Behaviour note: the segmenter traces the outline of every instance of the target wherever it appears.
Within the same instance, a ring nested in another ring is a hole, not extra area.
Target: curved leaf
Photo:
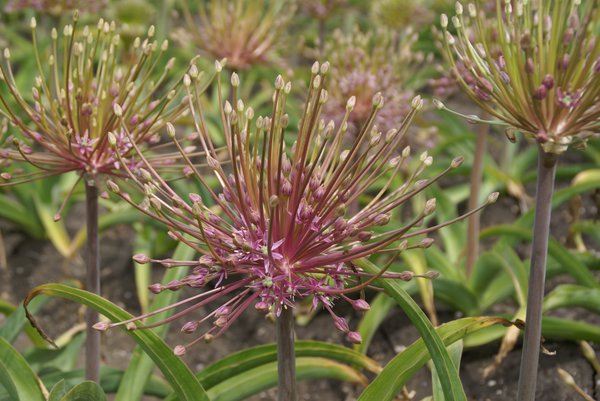
[[[23,357],[4,339],[0,337],[0,381],[9,394],[12,401],[46,401],[44,397],[37,378]]]
[[[232,354],[222,359],[207,367],[197,374],[197,377],[205,388],[209,389],[217,385],[227,379],[235,375],[241,375],[245,372],[269,363],[277,361],[277,353],[276,344],[269,344],[243,350]],[[352,349],[338,345],[315,341],[297,341],[295,344],[295,353],[297,358],[316,357],[326,357],[327,360],[348,364],[376,373],[380,371],[381,367],[374,361],[370,358]]]
[[[250,370],[222,382],[208,390],[211,401],[239,401],[244,399],[259,392],[276,386],[278,378],[277,369],[277,362],[272,362]],[[346,365],[323,358],[311,357],[309,358],[298,358],[296,361],[296,376],[298,380],[317,379],[332,379],[366,384],[367,380],[364,376],[354,369]]]
[[[208,400],[208,396],[198,381],[186,365],[173,352],[156,333],[151,330],[127,330],[127,334],[132,337],[145,353],[149,355],[182,400],[191,401],[199,401]],[[131,315],[108,300],[86,291],[60,284],[46,284],[37,287],[29,293],[24,303],[25,307],[36,296],[42,294],[61,297],[81,303],[99,312],[114,322],[130,319]],[[30,321],[34,322],[33,317],[28,314]]]
[[[359,401],[381,401],[392,400],[405,383],[431,358],[423,337],[413,343],[389,362],[383,370],[363,392],[359,397]],[[478,317],[458,319],[442,325],[436,329],[436,333],[446,347],[469,334],[493,325],[510,323],[505,319],[497,317]],[[444,391],[447,400],[455,399],[448,392]]]
[[[545,297],[543,308],[544,312],[555,309],[565,307],[582,307],[600,314],[600,289],[596,288],[590,288],[578,285],[570,284],[564,284],[558,286]]]
[[[106,401],[106,396],[103,391],[101,387],[96,383],[91,381],[84,381],[76,386],[60,399],[60,401]]]
[[[379,279],[376,281],[386,290],[389,295],[393,297],[416,327],[424,341],[430,353],[438,374],[443,391],[448,401],[466,401],[466,396],[463,389],[458,372],[451,359],[442,341],[423,312],[415,302],[397,282],[393,280]],[[366,259],[355,260],[355,264],[370,274],[377,274],[380,270],[379,268]],[[379,401],[383,400],[383,398],[365,398],[370,400]]]
[[[146,384],[154,368],[154,364],[147,354],[142,351],[139,346],[134,351],[133,356],[126,370],[116,395],[114,401],[135,401],[140,399],[143,393]],[[156,310],[174,303],[180,295],[180,292],[165,291],[156,295],[150,306],[150,310]],[[167,270],[163,277],[163,284],[179,279],[185,276],[189,270],[187,267],[175,267]],[[194,251],[184,243],[180,243],[173,254],[173,258],[177,260],[188,260],[194,255]],[[166,311],[147,319],[148,323],[160,321],[171,315],[173,311]],[[170,325],[166,324],[152,330],[160,337],[164,337]]]

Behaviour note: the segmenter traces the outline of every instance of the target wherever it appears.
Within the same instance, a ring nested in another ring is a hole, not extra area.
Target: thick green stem
[[[551,202],[554,189],[554,184],[557,161],[557,155],[544,152],[540,146],[538,158],[538,170],[536,196],[536,204],[533,234],[531,264],[529,278],[528,294],[523,352],[521,362],[518,390],[518,401],[534,401],[538,368],[541,335],[542,307],[544,295],[544,290],[551,210]]]
[[[86,267],[86,290],[95,294],[100,294],[99,240],[98,237],[98,189],[94,183],[86,182],[85,186],[86,190],[86,208],[87,230]],[[91,327],[99,321],[99,314],[91,308],[87,308],[85,317],[87,328],[86,327],[85,362],[86,379],[99,383],[100,375],[100,332]]]
[[[481,188],[481,184],[483,176],[483,162],[486,150],[487,137],[489,133],[489,124],[480,124],[476,134],[476,147],[471,171],[470,182],[470,192],[468,202],[468,210],[473,210],[478,207]],[[470,216],[467,220],[467,233],[466,256],[466,261],[465,265],[466,271],[466,276],[470,277],[479,255],[479,242],[480,220],[480,212]],[[481,117],[484,119],[488,118],[487,113]]]
[[[295,350],[294,343],[295,339],[293,310],[288,307],[284,307],[280,315],[277,319],[277,340],[278,362],[278,401],[297,401],[296,391],[295,360]]]

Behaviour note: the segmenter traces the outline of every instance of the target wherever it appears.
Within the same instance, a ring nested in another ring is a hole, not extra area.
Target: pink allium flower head
[[[9,49],[5,49],[0,60],[0,112],[19,133],[0,147],[0,160],[4,166],[11,161],[24,161],[34,166],[37,171],[4,178],[0,185],[11,185],[72,171],[77,172],[88,181],[94,182],[99,175],[124,175],[123,163],[130,169],[137,168],[134,149],[155,144],[159,131],[187,109],[187,103],[179,100],[183,95],[181,81],[170,82],[169,76],[175,60],[161,62],[161,57],[168,47],[168,42],[158,43],[153,39],[154,27],[149,28],[147,38],[137,38],[130,49],[124,50],[115,22],[101,20],[94,26],[79,27],[77,12],[71,25],[66,25],[60,32],[54,28],[51,33],[51,45],[45,53],[38,49],[36,20],[31,18],[33,53],[38,69],[31,97],[22,95],[14,79]],[[164,152],[152,162],[164,166],[172,155]]]
[[[414,91],[421,84],[417,73],[426,58],[423,53],[412,49],[418,35],[407,29],[400,34],[383,29],[363,34],[357,27],[349,34],[345,34],[340,30],[335,31],[332,39],[326,43],[323,53],[331,61],[330,88],[330,99],[325,108],[325,116],[332,119],[339,124],[345,115],[347,98],[355,97],[356,101],[352,114],[348,117],[349,131],[356,133],[371,113],[371,102],[374,95],[380,92],[385,99],[385,104],[377,113],[375,124],[384,132],[399,126],[411,110],[410,102],[414,95]]]
[[[216,59],[227,59],[227,66],[235,70],[244,70],[256,65],[272,63],[277,60],[277,52],[282,49],[286,36],[286,31],[295,12],[296,5],[294,1],[284,0],[213,0],[200,2],[184,0],[183,5],[187,28],[176,33],[181,41],[192,41],[205,53]],[[192,12],[190,2],[196,7],[197,15]]]
[[[597,39],[597,32],[600,25],[600,9],[597,1],[563,0],[535,1],[508,0],[494,2],[493,12],[489,12],[488,2],[480,1],[463,6],[460,2],[456,2],[456,14],[451,19],[442,14],[441,22],[446,55],[462,88],[479,106],[495,119],[490,122],[507,126],[510,138],[515,130],[540,143],[545,152],[559,154],[565,151],[573,141],[584,142],[590,135],[598,133],[600,126],[600,79],[600,43]],[[447,29],[450,22],[456,30],[455,36]]]
[[[326,87],[330,65],[314,63],[307,97],[297,129],[290,127],[285,105],[292,86],[280,76],[275,80],[272,114],[255,118],[254,110],[233,94],[232,102],[222,100],[220,83],[217,88],[221,100],[220,115],[226,147],[223,151],[215,147],[199,101],[194,105],[196,81],[189,76],[184,79],[188,92],[199,143],[205,154],[205,164],[199,167],[187,159],[197,181],[210,196],[213,207],[209,207],[196,192],[181,198],[147,163],[148,175],[132,175],[132,180],[144,190],[145,198],[140,205],[111,184],[113,191],[144,212],[168,226],[172,235],[198,252],[200,258],[193,260],[168,260],[167,266],[191,266],[192,272],[181,280],[164,285],[154,284],[151,291],[177,289],[183,287],[202,288],[210,283],[212,288],[172,306],[194,303],[172,317],[169,321],[205,305],[218,305],[197,324],[213,321],[198,338],[176,351],[180,353],[194,342],[213,339],[225,330],[249,307],[279,315],[283,307],[293,307],[296,301],[312,296],[313,307],[321,307],[331,314],[335,327],[345,333],[349,342],[360,342],[360,335],[351,331],[347,321],[333,312],[335,302],[347,302],[360,312],[369,309],[369,303],[349,297],[373,283],[378,276],[369,275],[354,264],[353,260],[384,252],[395,254],[411,248],[426,248],[432,242],[421,237],[440,226],[418,229],[425,217],[435,212],[435,200],[429,200],[420,212],[402,224],[388,227],[395,210],[434,182],[448,171],[460,165],[462,159],[458,158],[441,174],[428,180],[419,179],[420,175],[433,161],[426,152],[416,157],[405,181],[399,176],[411,157],[410,148],[399,148],[409,124],[423,103],[418,96],[409,104],[406,119],[385,134],[374,129],[377,115],[384,105],[382,94],[375,94],[369,113],[356,135],[348,136],[347,127],[355,99],[348,100],[346,112],[339,127],[321,118],[328,97]],[[409,280],[416,276],[411,273],[389,273],[384,268],[379,276]],[[214,174],[221,188],[217,191],[207,184],[208,173]],[[197,331],[198,325],[186,322],[183,332]],[[357,204],[360,210],[349,212],[349,204]],[[113,326],[144,319],[146,315]],[[371,200],[365,200],[363,195],[368,192]]]

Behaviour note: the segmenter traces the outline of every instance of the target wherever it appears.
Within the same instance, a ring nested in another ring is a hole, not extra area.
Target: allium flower
[[[66,25],[61,35],[55,28],[51,33],[52,42],[49,55],[41,53],[37,46],[36,19],[31,20],[33,51],[39,73],[29,96],[22,95],[14,79],[9,49],[5,49],[0,67],[0,112],[21,134],[25,141],[15,137],[0,149],[0,160],[26,161],[38,169],[31,173],[2,173],[3,185],[11,185],[72,171],[78,172],[92,183],[98,175],[121,175],[123,162],[134,166],[133,147],[157,144],[159,140],[158,133],[167,121],[172,121],[186,109],[186,102],[174,104],[183,87],[178,83],[169,83],[169,73],[175,61],[170,59],[159,74],[157,70],[160,57],[167,48],[168,42],[159,44],[152,40],[154,28],[149,29],[147,38],[134,40],[133,49],[127,49],[130,59],[122,60],[122,46],[116,24],[100,20],[96,27],[77,29],[77,16],[73,25]],[[116,138],[116,145],[111,147],[108,140],[109,132]],[[169,155],[164,152],[156,162],[168,162]],[[115,149],[121,153],[120,159],[115,156]]]
[[[314,308],[321,306],[332,316],[335,327],[346,334],[350,342],[361,342],[358,333],[351,331],[347,321],[336,315],[333,309],[335,303],[345,301],[361,312],[370,308],[365,299],[349,297],[371,284],[378,276],[371,276],[353,264],[353,260],[379,253],[395,254],[411,248],[425,248],[433,242],[430,238],[415,240],[440,226],[416,229],[435,208],[435,199],[428,200],[421,211],[401,225],[386,229],[395,210],[463,161],[459,157],[441,174],[429,180],[418,179],[420,175],[433,161],[426,152],[416,158],[417,164],[400,186],[395,186],[411,157],[410,147],[399,149],[410,122],[423,104],[419,96],[413,99],[406,117],[398,127],[383,133],[374,128],[377,115],[385,106],[381,93],[374,95],[370,112],[357,134],[348,145],[347,122],[357,102],[354,97],[348,100],[343,122],[338,126],[321,118],[328,96],[324,82],[329,79],[329,65],[314,63],[307,97],[297,131],[289,129],[285,105],[292,86],[279,76],[275,82],[272,115],[255,118],[253,110],[235,96],[231,105],[227,100],[220,108],[222,127],[227,145],[225,155],[216,150],[206,126],[200,103],[192,104],[198,139],[206,155],[206,163],[220,183],[221,191],[215,191],[207,185],[205,173],[189,161],[195,178],[212,197],[215,207],[208,207],[199,194],[191,193],[184,200],[149,165],[132,179],[144,190],[146,198],[139,206],[112,181],[109,185],[116,194],[169,227],[171,236],[193,248],[201,255],[195,260],[154,260],[140,254],[133,258],[140,263],[157,262],[166,267],[189,266],[194,270],[187,277],[166,285],[154,284],[149,289],[155,293],[187,287],[202,288],[210,284],[215,287],[171,306],[192,305],[170,317],[170,321],[205,305],[223,302],[202,319],[189,321],[182,326],[183,333],[194,333],[206,322],[213,322],[196,339],[184,346],[177,346],[174,351],[180,355],[191,345],[201,340],[207,341],[221,334],[249,307],[278,316],[284,307],[293,307],[295,302],[311,296]],[[97,324],[98,330],[124,324],[131,328],[154,327],[134,323],[150,315],[144,315],[128,321],[111,324]],[[380,272],[383,277],[409,280],[415,276],[411,272],[395,273],[386,272],[387,267]],[[196,84],[190,76],[184,80],[192,100]],[[347,204],[359,201],[361,209],[349,214]],[[239,84],[239,78],[234,73],[230,80],[235,88]],[[368,202],[360,198],[367,192],[371,198]],[[175,139],[174,128],[169,127],[170,134]]]
[[[356,28],[350,35],[344,35],[339,29],[335,32],[332,40],[325,45],[324,53],[331,62],[330,91],[330,100],[325,107],[325,115],[339,124],[345,115],[347,99],[353,96],[357,99],[353,112],[348,118],[349,132],[357,132],[371,113],[371,100],[375,94],[380,92],[386,100],[386,103],[377,114],[375,123],[383,132],[399,126],[407,115],[411,112],[410,101],[414,95],[414,89],[419,83],[414,81],[417,70],[422,64],[425,58],[422,52],[418,52],[411,50],[417,38],[417,34],[406,31],[401,35],[383,29],[365,34]]]
[[[406,26],[422,27],[433,22],[434,14],[431,10],[435,5],[435,1],[429,0],[374,0],[369,3],[371,3],[371,13],[374,20],[379,24],[391,29],[405,29]]]
[[[13,12],[26,9],[33,9],[37,11],[49,13],[55,15],[60,15],[66,12],[71,11],[78,10],[82,12],[88,12],[92,13],[97,12],[107,5],[108,0],[96,0],[92,1],[86,0],[9,0],[4,7],[5,12]]]
[[[599,95],[600,49],[596,36],[600,20],[600,12],[597,1],[564,0],[534,1],[502,1],[494,18],[487,19],[483,2],[468,5],[466,12],[460,2],[456,6],[456,14],[451,20],[458,33],[454,36],[447,30],[448,18],[443,14],[442,21],[447,55],[457,73],[459,81],[469,96],[484,110],[504,124],[537,140],[546,152],[562,153],[574,139],[584,141],[589,134],[599,131],[600,119]],[[471,80],[464,79],[465,75],[458,72],[461,64],[470,72]]]
[[[313,17],[319,20],[325,20],[329,18],[336,10],[343,6],[347,4],[347,0],[300,0],[299,3],[302,9]]]
[[[255,65],[272,63],[277,59],[276,51],[281,48],[285,38],[285,32],[295,11],[295,3],[285,0],[213,0],[206,2],[194,2],[198,10],[198,19],[193,16],[188,3],[189,0],[183,1],[184,13],[187,24],[187,31],[179,31],[180,38],[186,40],[189,34],[196,46],[215,59],[227,58],[227,66],[235,70],[245,70]]]

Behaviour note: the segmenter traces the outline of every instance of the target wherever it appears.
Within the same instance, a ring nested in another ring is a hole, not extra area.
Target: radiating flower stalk
[[[484,1],[468,5],[466,11],[459,2],[452,23],[458,32],[454,36],[447,30],[448,18],[443,14],[441,22],[444,33],[446,53],[455,71],[462,64],[472,78],[468,82],[461,73],[455,74],[466,93],[495,120],[485,121],[475,116],[465,116],[473,121],[497,123],[506,126],[509,138],[513,139],[516,131],[539,143],[539,151],[535,214],[525,336],[518,395],[518,401],[534,401],[541,334],[541,310],[543,298],[552,195],[558,157],[572,144],[583,144],[600,126],[600,79],[600,43],[595,36],[600,24],[600,11],[596,0],[542,0],[534,1],[512,0],[497,1],[495,23],[485,23]],[[492,46],[490,37],[494,37],[498,46]]]
[[[357,98],[348,99],[344,118],[339,126],[322,118],[328,95],[326,84],[330,77],[329,63],[314,63],[307,96],[297,130],[290,127],[286,106],[292,84],[277,76],[271,115],[255,117],[253,109],[236,96],[240,78],[234,73],[231,77],[231,101],[223,99],[221,81],[217,81],[222,131],[227,145],[224,153],[216,150],[206,124],[194,70],[184,79],[200,147],[206,154],[203,167],[182,153],[193,178],[211,197],[212,208],[196,193],[189,193],[185,199],[174,191],[149,162],[137,173],[131,170],[131,179],[146,196],[139,204],[114,181],[108,185],[115,194],[168,227],[170,236],[194,249],[201,256],[192,260],[155,260],[141,254],[133,258],[140,263],[156,262],[166,267],[190,266],[192,274],[166,285],[154,284],[149,288],[154,293],[186,287],[203,288],[210,284],[212,288],[163,309],[184,308],[161,322],[144,324],[144,319],[161,311],[156,311],[123,322],[96,324],[99,331],[124,324],[130,329],[150,328],[172,321],[202,307],[211,307],[210,312],[200,320],[192,319],[183,324],[181,332],[196,336],[184,345],[175,346],[174,353],[182,355],[197,342],[209,342],[223,333],[249,307],[278,319],[278,338],[280,358],[280,399],[295,400],[294,386],[293,311],[295,302],[311,297],[313,308],[322,308],[330,314],[335,328],[344,333],[349,342],[358,343],[362,340],[345,319],[334,312],[335,302],[348,302],[357,312],[370,309],[362,291],[379,278],[409,280],[416,276],[411,272],[389,272],[388,268],[399,252],[431,246],[432,239],[422,237],[451,222],[424,228],[423,221],[435,210],[435,199],[430,199],[413,218],[394,228],[385,229],[392,218],[392,213],[462,162],[462,158],[456,158],[444,172],[427,180],[419,177],[433,159],[426,152],[415,158],[416,165],[400,187],[393,186],[413,157],[409,147],[399,148],[410,123],[424,102],[418,96],[413,99],[407,116],[398,126],[384,133],[376,128],[377,113],[385,106],[381,93],[374,95],[370,112],[356,135],[348,135],[348,123]],[[375,254],[389,254],[390,261],[377,276],[369,275],[352,262]],[[371,190],[373,196],[355,213],[349,213],[347,205]],[[209,186],[205,177],[209,170],[215,175],[221,187],[218,192]],[[167,125],[169,134],[182,151],[172,125]],[[492,194],[488,202],[493,202],[498,194]],[[373,191],[375,182],[383,184]],[[436,274],[428,273],[424,277],[432,278]]]
[[[295,12],[295,3],[288,0],[213,0],[206,2],[193,2],[197,10],[197,16],[193,13],[188,0],[184,0],[182,4],[187,27],[187,31],[180,31],[181,39],[186,40],[188,35],[198,48],[214,59],[227,59],[227,66],[235,71],[246,70],[257,65],[273,64],[278,61],[277,53],[282,47],[286,37],[285,32]]]
[[[35,19],[31,20],[33,51],[38,72],[30,97],[22,95],[14,79],[9,49],[5,49],[0,67],[0,86],[10,95],[5,97],[0,94],[0,112],[20,134],[7,141],[0,150],[0,160],[3,166],[0,186],[14,185],[69,172],[76,172],[84,183],[86,192],[87,228],[86,289],[99,295],[100,285],[98,242],[98,198],[103,176],[123,176],[125,164],[128,169],[136,168],[137,162],[133,150],[158,144],[159,130],[186,110],[187,103],[176,102],[179,95],[183,96],[181,81],[170,83],[168,77],[175,60],[169,60],[164,67],[160,60],[168,45],[166,41],[160,45],[153,40],[154,28],[150,28],[146,39],[136,39],[133,46],[135,57],[122,66],[122,45],[115,24],[100,19],[96,27],[78,27],[78,14],[75,13],[73,24],[66,25],[60,35],[56,28],[52,30],[49,54],[44,54],[38,47],[38,36]],[[93,380],[99,380],[99,335],[91,327],[98,319],[96,312],[88,310],[86,318],[89,328],[86,340],[86,376]],[[158,166],[169,166],[177,155],[163,151],[157,156],[148,155],[146,159]],[[26,162],[37,168],[32,172],[21,172],[17,166],[7,167],[12,162]],[[60,220],[62,209],[73,191],[74,185],[54,219]],[[109,131],[116,139],[116,145],[109,144],[108,136]],[[163,70],[162,74],[156,72],[159,67]]]

